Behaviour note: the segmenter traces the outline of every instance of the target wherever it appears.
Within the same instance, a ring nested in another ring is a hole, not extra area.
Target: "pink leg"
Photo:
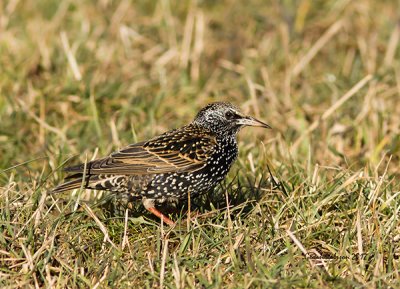
[[[154,200],[150,199],[143,199],[143,204],[146,209],[153,214],[158,217],[164,222],[169,225],[172,226],[175,224],[172,220],[163,214],[158,210],[154,207]]]

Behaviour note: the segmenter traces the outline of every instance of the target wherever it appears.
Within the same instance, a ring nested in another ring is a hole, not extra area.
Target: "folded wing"
[[[216,139],[211,133],[203,129],[193,125],[189,125],[178,130],[173,130],[148,141],[130,145],[112,154],[108,157],[93,161],[86,164],[86,173],[90,175],[98,174],[135,175],[140,175],[164,173],[195,171],[203,168],[206,164],[207,160],[217,144]],[[85,164],[71,167],[64,169],[68,172],[75,173],[84,173]]]

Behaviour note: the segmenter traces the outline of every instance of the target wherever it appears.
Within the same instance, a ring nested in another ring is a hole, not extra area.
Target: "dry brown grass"
[[[0,95],[0,283],[9,287],[61,287],[121,288],[125,287],[212,288],[389,288],[399,288],[400,226],[399,220],[400,96],[399,5],[394,1],[310,1],[168,1],[11,1],[0,2]],[[115,216],[104,210],[90,192],[50,197],[45,191],[62,180],[61,165],[75,154],[82,160],[106,154],[117,148],[189,122],[200,107],[215,100],[229,101],[270,124],[274,131],[248,130],[240,134],[240,157],[228,180],[210,196],[198,201],[198,210],[210,218],[199,218],[170,230],[145,217]],[[277,188],[269,184],[267,164],[282,184]]]

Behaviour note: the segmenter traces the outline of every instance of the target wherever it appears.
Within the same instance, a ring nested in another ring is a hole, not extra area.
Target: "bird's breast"
[[[235,139],[229,139],[219,142],[217,148],[211,156],[205,168],[210,174],[210,178],[216,178],[219,182],[227,174],[238,155],[238,149],[237,144]]]

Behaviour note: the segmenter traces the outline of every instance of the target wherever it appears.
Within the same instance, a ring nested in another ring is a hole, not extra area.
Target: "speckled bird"
[[[66,168],[65,171],[71,174],[66,178],[71,180],[54,188],[52,192],[60,192],[80,188],[83,182],[83,187],[87,189],[105,190],[120,194],[125,194],[136,199],[141,199],[145,208],[168,224],[173,226],[174,222],[155,208],[155,203],[161,204],[167,201],[174,201],[187,199],[189,194],[193,198],[212,189],[226,176],[238,154],[237,135],[241,128],[248,126],[271,128],[267,124],[250,116],[246,116],[234,105],[224,102],[216,102],[208,105],[199,111],[193,122],[183,127],[166,132],[147,141],[132,144],[106,157],[78,165]]]

